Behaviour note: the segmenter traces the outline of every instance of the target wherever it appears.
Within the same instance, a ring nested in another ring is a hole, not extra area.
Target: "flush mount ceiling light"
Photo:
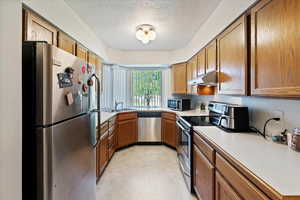
[[[142,42],[143,44],[147,44],[151,41],[155,40],[156,36],[156,34],[155,30],[153,26],[148,24],[144,24],[137,26],[136,31],[136,38]]]

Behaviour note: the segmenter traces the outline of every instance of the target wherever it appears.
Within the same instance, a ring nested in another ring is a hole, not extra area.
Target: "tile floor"
[[[192,195],[188,191],[178,165],[176,152],[164,146],[135,146],[116,152],[113,157],[97,185],[97,200],[196,200],[196,198]]]

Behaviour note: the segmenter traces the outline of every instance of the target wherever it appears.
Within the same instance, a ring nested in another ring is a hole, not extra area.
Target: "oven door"
[[[189,130],[185,129],[184,128],[180,123],[181,122],[177,122],[177,129],[179,136],[178,156],[178,160],[180,168],[183,174],[184,178],[185,181],[189,190],[191,191],[191,136]]]

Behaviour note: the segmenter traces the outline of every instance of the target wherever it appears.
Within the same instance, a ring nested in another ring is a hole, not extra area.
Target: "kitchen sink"
[[[115,112],[121,112],[130,111],[134,111],[138,109],[129,108],[117,109],[119,110],[108,108],[102,108],[101,111],[106,112],[112,112],[110,113]]]

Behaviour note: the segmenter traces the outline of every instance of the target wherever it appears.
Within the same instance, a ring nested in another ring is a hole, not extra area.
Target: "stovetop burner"
[[[214,126],[210,121],[208,116],[183,116],[182,118],[192,126]]]

